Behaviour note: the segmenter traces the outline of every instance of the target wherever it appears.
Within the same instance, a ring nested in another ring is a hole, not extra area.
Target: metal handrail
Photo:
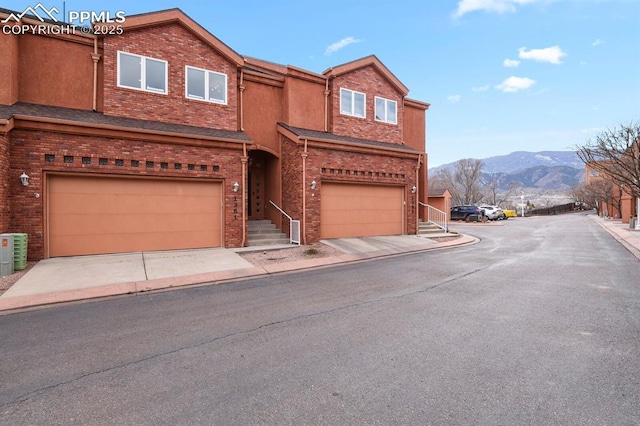
[[[285,212],[271,200],[269,200],[270,203],[286,217],[290,220],[292,220],[291,216],[290,216]]]
[[[283,210],[271,200],[268,201],[283,215],[289,220],[290,230],[289,236],[290,238],[290,243],[300,245],[300,220],[293,220],[291,216],[290,216]]]
[[[422,207],[427,207],[427,222],[434,224],[442,229],[446,232],[448,232],[448,216],[445,212],[438,209],[430,205],[418,201],[419,205],[424,206]]]

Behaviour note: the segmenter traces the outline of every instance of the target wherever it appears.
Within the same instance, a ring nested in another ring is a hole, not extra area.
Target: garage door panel
[[[110,234],[80,235],[69,235],[57,237],[57,245],[60,249],[67,248],[70,250],[77,246],[86,247],[93,246],[98,238],[100,242],[101,253],[91,253],[93,254],[120,253],[125,252],[146,251],[148,250],[140,250],[137,242],[142,241],[147,241],[153,244],[153,250],[173,250],[179,248],[189,248],[193,245],[198,245],[201,247],[209,247],[208,243],[214,236],[196,232],[162,233],[146,233],[130,234],[126,237],[128,241],[124,241],[122,236]],[[58,254],[58,256],[88,254],[86,253],[74,253],[72,254]]]
[[[221,246],[221,184],[213,182],[203,182],[101,177],[52,176],[49,180],[49,256],[59,256],[210,247]]]
[[[354,237],[380,235],[392,235],[403,234],[403,188],[399,187],[356,184],[323,183],[321,197],[321,238]]]

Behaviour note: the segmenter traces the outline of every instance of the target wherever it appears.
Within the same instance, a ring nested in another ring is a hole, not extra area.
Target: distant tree
[[[592,209],[596,204],[597,198],[593,192],[588,188],[586,183],[583,182],[576,185],[571,188],[571,194],[573,199],[575,203],[581,206],[585,205]]]
[[[499,187],[501,182],[499,176],[494,175],[485,186],[485,197],[484,199],[488,204],[500,206],[510,199],[514,193],[519,192],[522,188],[522,183],[514,181],[510,182],[506,191],[502,191]]]
[[[521,192],[522,188],[522,183],[515,181],[510,182],[506,191],[500,192],[496,202],[494,200],[494,205],[500,206],[510,199],[516,193]]]
[[[494,205],[498,205],[497,201],[499,194],[499,189],[500,181],[498,177],[494,175],[485,186],[486,190],[485,191],[485,200],[489,204]]]
[[[483,164],[482,160],[474,159],[461,159],[456,163],[453,175],[453,181],[458,191],[460,204],[475,204],[482,200],[485,194],[484,193],[481,180]]]
[[[619,186],[624,186],[632,196],[640,197],[640,123],[631,123],[621,125],[615,128],[605,130],[598,135],[581,146],[577,146],[577,156],[592,169],[608,176]]]
[[[448,189],[451,193],[453,182],[451,172],[448,168],[444,168],[439,170],[432,175],[430,174],[428,179],[429,185],[429,190],[440,189]]]
[[[453,206],[459,204],[458,200],[459,198],[457,189],[450,169],[445,168],[439,170],[433,175],[429,175],[429,192],[432,192],[436,189],[446,189],[450,191],[451,197],[451,202]]]
[[[597,213],[611,216],[612,212],[609,211],[608,206],[611,205],[615,207],[618,213],[621,211],[622,192],[620,186],[614,183],[610,180],[602,179],[597,179],[590,183],[585,185],[585,189],[589,197],[593,199],[596,205]],[[597,203],[598,199],[602,201],[603,205]]]

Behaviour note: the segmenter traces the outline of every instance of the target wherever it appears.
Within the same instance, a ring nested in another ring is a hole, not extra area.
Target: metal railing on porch
[[[300,245],[300,220],[294,220],[277,205],[271,200],[268,201],[283,215],[289,220],[290,229],[289,231],[290,243]]]
[[[420,202],[419,201],[419,205],[427,208],[427,222],[434,224],[442,229],[446,232],[448,232],[448,217],[447,213],[436,208],[430,205]]]

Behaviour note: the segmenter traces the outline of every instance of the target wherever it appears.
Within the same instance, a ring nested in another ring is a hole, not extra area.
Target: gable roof
[[[429,189],[428,193],[429,197],[443,197],[447,195],[447,193],[450,197],[450,192],[448,189],[442,188],[432,188],[434,189]]]
[[[344,64],[329,68],[322,73],[329,78],[336,77],[368,66],[372,66],[404,96],[405,96],[409,93],[409,89],[381,62],[375,55],[371,55]]]
[[[195,36],[213,48],[239,67],[243,65],[244,61],[243,57],[228,46],[188,16],[180,8],[173,8],[159,11],[126,16],[126,20],[121,24],[124,30],[131,30],[176,23],[189,31]]]

